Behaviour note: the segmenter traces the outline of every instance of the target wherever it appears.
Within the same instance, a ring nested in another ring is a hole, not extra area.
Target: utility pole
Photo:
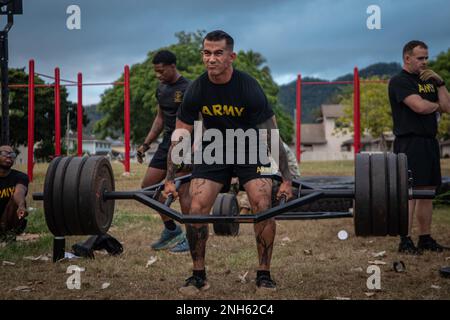
[[[13,18],[14,14],[22,14],[22,0],[0,0],[0,15],[7,15],[7,23],[3,31],[0,31],[0,55],[1,89],[1,111],[2,119],[1,142],[2,145],[10,143],[9,128],[9,91],[8,84],[9,86],[8,69],[8,33],[13,24]]]
[[[66,154],[68,157],[69,153],[69,142],[70,122],[70,113],[68,110],[67,114],[67,118],[66,131]]]

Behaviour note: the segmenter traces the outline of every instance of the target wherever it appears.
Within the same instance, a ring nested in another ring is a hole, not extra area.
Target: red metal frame
[[[28,149],[28,153],[27,170],[29,181],[31,182],[33,181],[34,149],[34,111],[35,107],[34,94],[35,87],[34,78],[34,66],[35,68],[34,60],[29,60],[29,68],[28,91]]]
[[[127,64],[124,68],[124,131],[125,138],[124,136],[125,150],[125,163],[124,161],[125,172],[128,173],[130,172],[130,82],[129,67]]]
[[[296,133],[296,154],[298,162],[300,162],[301,156],[301,86],[304,85],[320,85],[343,84],[353,84],[354,88],[354,151],[355,155],[360,152],[361,140],[360,117],[360,81],[358,69],[356,66],[354,69],[354,76],[353,81],[330,81],[302,82],[300,73],[297,78],[296,99]],[[363,80],[364,83],[386,83],[390,80]]]
[[[354,151],[355,155],[360,152],[360,148],[361,144],[360,141],[361,137],[360,120],[360,82],[358,69],[356,66],[354,69],[354,78],[353,82],[354,88],[354,115],[353,113],[354,119]]]
[[[301,159],[301,84],[302,86],[301,74],[298,74],[297,80],[296,101],[296,152],[297,162],[300,163]]]
[[[49,87],[54,89],[55,131],[55,156],[61,156],[61,87],[77,86],[77,155],[82,157],[82,140],[83,114],[82,87],[85,86],[124,85],[124,129],[125,159],[124,164],[125,172],[130,172],[130,73],[128,64],[124,68],[124,81],[109,82],[101,83],[83,83],[82,78],[82,73],[78,73],[76,82],[60,78],[60,70],[57,66],[54,71],[54,77],[49,75],[41,74],[35,72],[35,63],[32,58],[29,62],[29,75],[28,84],[9,84],[8,88],[28,88],[28,152],[27,171],[30,182],[33,178],[34,154],[34,132],[35,110],[35,89]],[[54,80],[54,84],[35,84],[35,74]],[[61,81],[68,82],[61,85]]]
[[[55,101],[54,99],[55,105],[55,155],[60,157],[61,153],[61,121],[60,116],[61,118],[60,109],[60,70],[57,66],[55,69],[55,87],[54,91]]]
[[[78,93],[77,110],[77,154],[78,156],[82,156],[82,122],[83,116],[82,95],[82,73],[78,73],[77,80]]]

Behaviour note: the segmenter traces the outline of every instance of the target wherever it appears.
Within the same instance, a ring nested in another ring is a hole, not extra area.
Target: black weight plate
[[[235,195],[231,194],[219,194],[217,198],[213,207],[212,216],[239,216],[239,206]],[[239,223],[213,223],[213,228],[216,235],[227,236],[234,236],[238,235],[239,231]]]
[[[387,156],[388,168],[387,173],[387,177],[389,184],[389,199],[388,204],[389,208],[388,215],[388,234],[391,236],[397,236],[399,233],[399,215],[398,192],[399,192],[398,185],[398,180],[397,159],[397,155],[390,153]]]
[[[43,204],[46,223],[51,233],[56,236],[63,236],[62,231],[57,228],[55,224],[53,204],[53,187],[55,175],[56,170],[58,165],[62,158],[63,157],[55,157],[50,163],[47,169],[44,184]]]
[[[355,204],[354,213],[355,235],[358,236],[368,236],[372,235],[371,203],[370,198],[371,193],[370,190],[370,156],[367,154],[357,154],[355,162]]]
[[[59,163],[56,170],[54,178],[53,189],[53,200],[54,220],[56,228],[60,231],[61,235],[69,235],[70,233],[66,225],[63,212],[64,208],[63,202],[64,200],[64,180],[67,167],[73,158],[74,157],[63,157]]]
[[[372,234],[375,236],[387,236],[388,212],[388,202],[389,196],[388,192],[387,167],[386,153],[381,154],[371,154],[371,202],[372,224]]]
[[[404,154],[397,154],[398,184],[399,193],[398,191],[399,216],[399,236],[405,236],[408,234],[409,214],[409,208],[408,199],[409,201],[408,192],[409,187],[408,180],[408,171],[407,156]]]
[[[103,201],[103,191],[114,191],[115,189],[113,172],[110,164],[106,157],[100,156],[94,156],[87,159],[82,169],[80,179],[78,201],[81,225],[85,233],[93,235],[106,233],[111,225],[114,213],[114,200]]]
[[[86,234],[82,228],[80,214],[78,206],[79,180],[80,182],[81,171],[84,164],[88,157],[74,157],[70,162],[66,170],[64,181],[63,209],[65,223],[68,229],[68,232],[72,235],[84,235]]]

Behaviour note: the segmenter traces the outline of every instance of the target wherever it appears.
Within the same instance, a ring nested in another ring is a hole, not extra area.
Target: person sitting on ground
[[[238,179],[233,177],[232,185],[237,185],[237,198],[239,205],[240,210],[240,214],[248,214],[251,212],[251,208],[247,193],[245,191],[239,192]],[[294,179],[300,179],[299,168],[298,163],[296,157],[288,145],[283,141],[282,141],[287,157],[289,169]],[[274,173],[278,172],[280,171],[276,168],[276,164],[272,159],[271,163]]]
[[[29,180],[27,175],[17,170],[11,169],[17,156],[12,147],[8,145],[2,145],[0,148],[0,242],[7,242],[14,241],[17,235],[23,233],[27,222],[25,218],[28,214],[26,207],[26,203],[25,198],[27,194]]]

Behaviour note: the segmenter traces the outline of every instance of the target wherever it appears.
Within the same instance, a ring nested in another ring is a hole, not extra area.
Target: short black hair
[[[428,49],[428,46],[422,41],[416,40],[412,40],[405,44],[405,45],[403,48],[403,58],[406,54],[411,55],[412,53],[414,48],[416,47],[420,47],[426,49]]]
[[[155,64],[161,64],[168,65],[175,64],[176,66],[176,58],[175,54],[168,50],[162,50],[158,52],[157,52],[153,58],[152,63]]]
[[[234,41],[232,37],[227,33],[221,30],[216,30],[208,33],[204,38],[202,43],[204,44],[205,40],[212,41],[220,41],[224,39],[226,40],[226,44],[229,50],[233,51],[234,47]]]

